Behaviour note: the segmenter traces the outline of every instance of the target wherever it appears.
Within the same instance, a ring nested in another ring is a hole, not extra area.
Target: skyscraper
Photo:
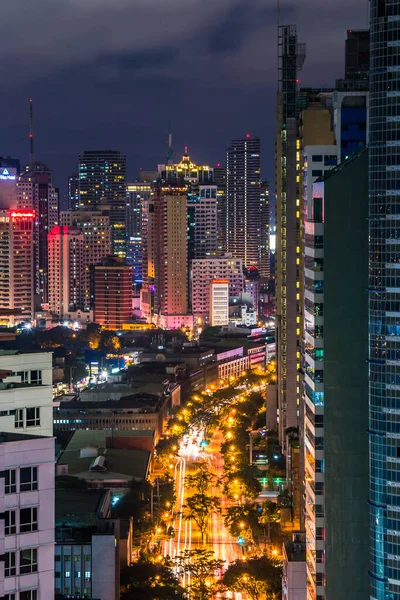
[[[68,210],[75,210],[79,208],[79,178],[78,174],[74,174],[68,177]]]
[[[5,324],[13,324],[25,320],[30,320],[34,318],[34,276],[33,233],[35,216],[33,210],[11,209],[7,211],[0,210],[0,320]]]
[[[141,310],[149,322],[153,321],[160,326],[167,329],[179,328],[182,324],[190,321],[188,314],[188,268],[186,228],[187,224],[187,187],[183,181],[178,179],[173,184],[161,180],[155,189],[153,198],[144,204],[143,253],[143,285],[141,293]]]
[[[101,260],[110,255],[111,249],[110,208],[101,204],[97,210],[89,210],[79,209],[72,211],[62,211],[60,214],[60,225],[72,228],[77,228],[83,233],[84,239],[84,244],[82,260],[82,274],[80,282],[81,287],[80,304],[77,308],[89,311],[91,305],[90,282],[90,266],[100,263]]]
[[[259,268],[260,226],[259,220],[254,216],[259,215],[261,186],[260,166],[261,162],[260,156],[261,150],[260,138],[252,137],[248,134],[245,138],[233,140],[227,151],[227,162],[226,195],[228,224],[227,251],[233,254],[234,258],[242,258],[245,268],[254,267]]]
[[[222,256],[227,250],[228,223],[227,214],[226,191],[226,164],[216,163],[218,164],[214,166],[213,181],[215,185],[217,185],[217,242],[219,256]]]
[[[132,266],[132,276],[134,282],[141,283],[143,277],[142,268],[142,208],[145,202],[149,201],[153,193],[153,183],[139,181],[127,185],[126,209],[127,213],[126,217],[127,237],[127,263]]]
[[[26,169],[20,176],[17,183],[17,196],[18,206],[33,209],[35,216],[34,239],[34,253],[35,293],[41,304],[48,304],[48,232],[59,223],[59,191],[53,184],[53,172],[45,165],[39,162],[35,162]]]
[[[193,192],[189,194],[187,207],[188,215],[188,259],[190,264],[193,259],[212,257],[217,255],[217,186],[210,184],[204,185],[200,183]]]
[[[370,102],[369,125],[369,279],[368,293],[369,325],[369,421],[370,467],[369,497],[370,519],[370,598],[374,600],[400,599],[400,505],[399,501],[400,423],[400,293],[398,240],[400,223],[400,178],[399,163],[400,145],[399,100],[400,80],[400,30],[399,26],[400,0],[370,0]]]
[[[85,237],[81,229],[71,226],[56,226],[48,233],[49,271],[49,310],[62,318],[82,307],[84,303],[84,265]]]
[[[366,501],[368,485],[367,390],[367,367],[364,357],[367,340],[366,322],[367,318],[366,294],[367,274],[367,214],[368,156],[365,150],[327,173],[313,185],[312,199],[305,222],[304,292],[303,307],[305,327],[303,340],[304,354],[303,443],[305,470],[304,478],[307,588],[307,600],[316,600],[320,598],[348,598],[362,600],[368,596],[368,542],[365,532],[368,526],[368,509]],[[344,339],[351,345],[351,360],[343,347]]]
[[[345,79],[348,80],[368,82],[369,72],[370,37],[369,30],[348,30],[345,45]]]
[[[260,236],[259,259],[259,271],[261,278],[270,279],[270,201],[269,181],[262,181],[261,186],[259,216]]]
[[[102,151],[84,151],[79,158],[79,190],[80,206],[95,209],[102,203],[110,207],[111,245],[113,254],[123,257],[126,255],[126,156],[117,151],[108,150]]]
[[[300,251],[301,231],[301,204],[300,171],[301,166],[300,141],[298,134],[297,76],[305,57],[305,46],[298,43],[296,25],[279,26],[278,34],[279,50],[279,88],[277,100],[277,123],[275,169],[276,209],[276,321],[277,333],[276,338],[279,422],[279,433],[281,444],[285,444],[285,428],[298,426],[300,398],[300,378],[301,316],[300,283],[301,255]]]

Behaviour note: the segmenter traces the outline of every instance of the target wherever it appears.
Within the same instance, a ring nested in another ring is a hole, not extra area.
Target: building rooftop
[[[112,433],[108,431],[88,430],[77,430],[59,459],[58,464],[68,466],[68,475],[72,475],[87,481],[94,480],[119,480],[146,479],[151,453],[145,450],[139,450],[107,448],[107,438],[111,439]],[[103,458],[98,462],[99,468],[94,464],[99,457]],[[115,435],[116,439],[121,436]]]
[[[160,396],[144,393],[138,393],[136,394],[128,394],[116,400],[110,399],[102,401],[89,401],[70,400],[60,402],[60,410],[87,410],[98,411],[100,412],[107,409],[113,410],[134,409],[141,409],[147,412],[156,412],[160,406]]]
[[[55,489],[55,521],[56,527],[60,522],[65,522],[67,516],[72,514],[75,518],[81,515],[86,515],[91,514],[96,516],[105,497],[109,494],[103,490],[82,490],[60,489]]]
[[[306,543],[303,541],[288,541],[284,543],[285,553],[289,562],[305,562],[306,558]]]
[[[24,441],[32,440],[37,439],[49,439],[48,436],[28,434],[21,433],[7,432],[0,432],[0,444],[4,443]]]

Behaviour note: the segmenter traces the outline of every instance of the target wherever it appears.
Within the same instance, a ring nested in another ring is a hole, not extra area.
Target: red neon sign
[[[10,217],[15,218],[34,218],[35,214],[33,211],[17,211],[13,210],[10,214]]]

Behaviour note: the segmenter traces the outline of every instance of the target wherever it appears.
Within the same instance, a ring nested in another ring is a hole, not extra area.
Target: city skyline
[[[90,16],[92,32],[104,28],[111,14],[121,33],[128,29],[127,42],[99,41],[100,36],[83,33],[86,11],[81,5],[71,1],[44,15],[39,27],[55,28],[61,19],[67,24],[73,18],[74,26],[68,33],[81,44],[64,43],[64,31],[53,38],[56,49],[46,54],[47,34],[43,41],[31,40],[29,61],[22,60],[23,47],[6,38],[16,24],[30,36],[29,11],[18,11],[18,20],[14,12],[19,3],[4,8],[2,19],[8,54],[0,98],[0,109],[7,117],[2,133],[1,153],[21,157],[21,164],[28,162],[29,98],[34,100],[35,156],[55,171],[55,185],[61,188],[63,199],[66,193],[68,175],[77,170],[78,155],[85,149],[113,148],[127,154],[128,180],[132,181],[140,167],[147,170],[165,159],[168,136],[168,120],[172,121],[174,146],[179,156],[184,145],[188,145],[195,161],[199,164],[222,162],[229,141],[248,132],[263,139],[264,154],[262,176],[272,181],[273,147],[276,81],[276,3],[266,9],[261,1],[252,4],[251,9],[243,2],[219,2],[202,9],[202,18],[195,18],[196,3],[187,4],[178,0],[171,6],[168,20],[160,18],[164,32],[152,26],[152,36],[143,41],[142,35],[132,37],[130,27],[136,18],[149,19],[158,5],[154,0],[135,8],[119,1],[108,8],[105,2]],[[343,43],[348,28],[364,28],[368,22],[366,0],[341,1],[333,6],[319,5],[313,0],[298,6],[292,2],[281,2],[281,22],[297,23],[300,37],[307,40],[309,54],[300,85],[330,86],[343,70],[344,60]],[[195,72],[214,93],[197,96],[196,86],[187,85],[193,78]],[[187,22],[182,40],[176,40],[176,28],[180,28],[181,19],[173,20],[178,12]],[[163,85],[166,92],[162,106],[155,106],[157,85]],[[194,112],[199,116],[194,130],[191,121]],[[328,23],[329,34],[322,33],[323,26]],[[311,21],[307,16],[311,10],[314,14]],[[214,135],[211,149],[208,141]]]

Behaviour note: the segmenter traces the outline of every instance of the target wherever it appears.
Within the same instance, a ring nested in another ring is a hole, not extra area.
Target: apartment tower
[[[79,196],[81,208],[97,209],[100,204],[104,204],[110,207],[111,243],[112,254],[122,257],[126,257],[126,156],[117,151],[109,150],[102,151],[84,151],[79,158]]]
[[[242,259],[245,268],[255,267],[259,270],[259,251],[261,235],[260,222],[255,216],[259,214],[260,206],[261,184],[260,168],[261,162],[261,144],[260,139],[247,134],[245,138],[233,140],[227,151],[226,195],[228,232],[227,239],[227,251],[237,258]]]
[[[369,418],[370,470],[369,493],[370,521],[370,600],[396,599],[400,599],[400,505],[399,498],[400,440],[400,291],[399,248],[398,243],[400,227],[400,97],[400,0],[370,0],[370,99],[369,122],[369,281],[368,290],[369,332]]]

